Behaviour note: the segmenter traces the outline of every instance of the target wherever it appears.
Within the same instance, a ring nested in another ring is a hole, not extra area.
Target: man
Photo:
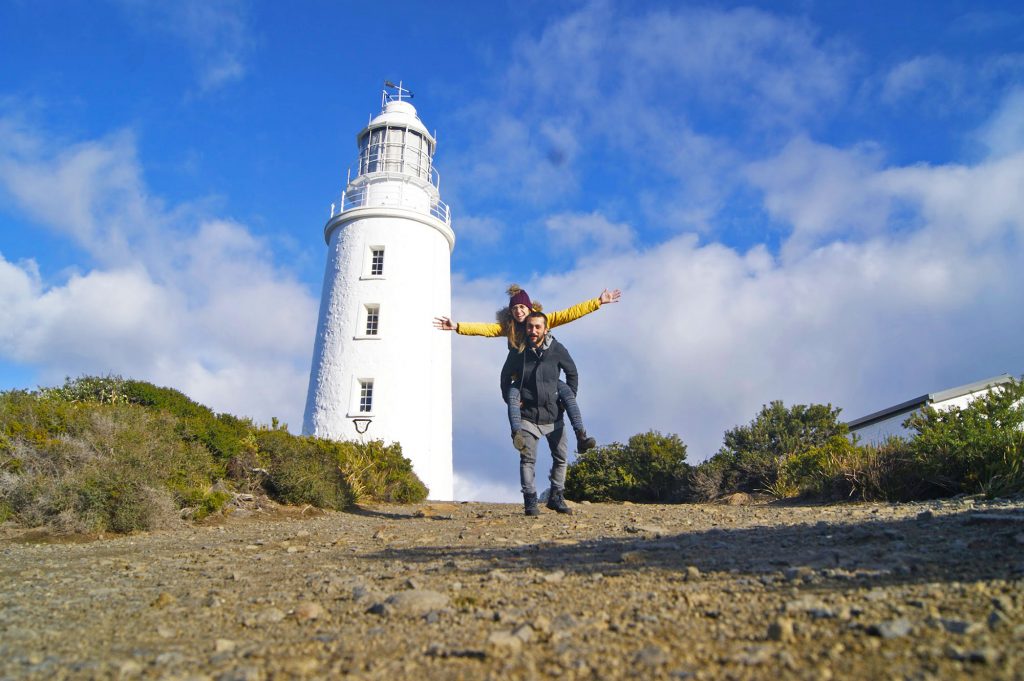
[[[522,352],[510,350],[501,372],[501,389],[503,398],[508,395],[509,388],[514,380],[520,388],[522,422],[521,435],[517,447],[520,452],[520,475],[526,516],[540,515],[534,481],[537,449],[541,438],[546,439],[552,455],[552,465],[549,478],[551,487],[547,507],[560,513],[568,514],[573,512],[565,503],[563,493],[566,470],[568,446],[561,409],[558,402],[558,382],[561,371],[565,373],[565,381],[575,395],[578,387],[578,373],[575,365],[566,348],[548,333],[547,316],[541,312],[532,312],[525,319],[527,346]]]

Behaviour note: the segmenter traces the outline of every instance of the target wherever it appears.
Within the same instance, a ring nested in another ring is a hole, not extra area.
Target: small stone
[[[127,678],[140,675],[142,672],[143,668],[141,664],[134,660],[126,660],[119,665],[118,671],[121,678]]]
[[[787,642],[793,641],[795,637],[793,621],[787,618],[778,618],[768,626],[767,633],[767,638],[774,641]]]
[[[553,571],[555,572],[548,573],[543,576],[543,581],[547,583],[559,583],[564,579],[565,575],[564,571],[560,570]]]
[[[504,631],[494,631],[489,634],[486,642],[488,647],[499,653],[516,652],[522,649],[523,644],[523,640],[512,632]]]
[[[669,656],[664,649],[657,645],[652,644],[641,649],[634,655],[633,662],[638,665],[649,667],[657,667],[665,664],[670,660]]]
[[[305,622],[315,620],[324,616],[324,609],[318,604],[314,602],[302,602],[295,608],[294,615],[295,619],[300,622]]]
[[[222,653],[233,652],[236,647],[236,642],[229,639],[217,638],[214,644],[214,649],[216,653]]]
[[[310,532],[307,530],[301,530],[296,533],[295,538],[306,538],[310,537]]]
[[[285,659],[281,664],[284,670],[292,675],[304,678],[308,678],[312,675],[319,669],[320,665],[319,661],[313,657],[294,657]]]
[[[151,607],[158,608],[164,608],[176,602],[176,598],[168,592],[161,592],[154,600],[151,604]]]
[[[899,638],[910,634],[913,628],[910,622],[903,618],[898,618],[873,624],[868,627],[867,631],[870,635],[885,639],[890,639]]]
[[[162,638],[168,639],[174,637],[176,633],[175,629],[169,626],[163,625],[158,626],[156,630],[158,635]]]
[[[997,663],[1001,655],[994,647],[985,647],[975,650],[969,651],[966,656],[967,661],[978,664],[984,664],[988,665]]]
[[[987,619],[987,624],[990,630],[997,630],[1005,627],[1008,623],[1008,619],[1000,610],[993,610]]]
[[[529,643],[533,641],[535,637],[535,633],[533,627],[529,624],[522,624],[513,630],[513,635],[518,637],[525,643]]]
[[[666,537],[669,533],[667,529],[656,525],[634,524],[624,526],[625,531],[629,533],[649,535],[655,537]]]
[[[690,565],[685,568],[685,577],[686,581],[695,581],[700,579],[702,575],[701,571],[696,566]]]
[[[435,591],[423,589],[414,589],[393,594],[384,601],[388,614],[395,614],[409,616],[423,616],[431,611],[445,609],[450,602],[446,595]]]
[[[969,622],[965,620],[943,619],[939,621],[942,627],[948,632],[960,635],[972,635],[980,632],[984,628],[981,624],[974,622]]]
[[[551,621],[546,617],[542,615],[535,618],[532,623],[532,627],[534,630],[543,634],[549,634],[551,631]]]

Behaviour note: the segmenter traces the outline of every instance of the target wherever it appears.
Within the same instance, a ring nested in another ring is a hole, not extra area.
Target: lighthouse
[[[339,201],[333,204],[324,231],[328,252],[302,433],[328,439],[397,442],[434,500],[450,500],[453,496],[451,358],[451,335],[437,332],[432,325],[433,316],[449,313],[451,300],[450,259],[455,240],[448,206],[440,199],[439,176],[432,163],[437,142],[424,125],[410,101],[411,91],[386,81],[379,112],[357,135],[358,156]]]

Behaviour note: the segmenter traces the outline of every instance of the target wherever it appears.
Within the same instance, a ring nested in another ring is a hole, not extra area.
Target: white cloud
[[[573,214],[565,213],[552,216],[545,221],[545,225],[552,238],[554,247],[572,252],[586,252],[592,254],[601,254],[631,248],[635,235],[631,227],[624,223],[614,223],[595,211],[589,214]]]
[[[147,2],[143,0],[120,0],[141,33],[168,33],[184,44],[197,67],[200,91],[209,92],[245,77],[254,44],[252,28],[249,24],[248,3],[243,0],[219,0],[215,3],[204,0],[178,0],[174,2]]]
[[[914,396],[1004,372],[1022,373],[1018,344],[1024,319],[1008,311],[1021,308],[1024,288],[1024,197],[1012,188],[1024,185],[1024,155],[961,166],[884,167],[882,159],[860,149],[842,150],[806,141],[790,147],[776,160],[780,168],[761,167],[765,179],[775,171],[779,179],[765,188],[765,204],[775,206],[779,221],[798,221],[818,238],[781,259],[760,246],[744,252],[684,234],[647,249],[631,248],[593,257],[560,274],[536,277],[520,283],[551,310],[597,294],[604,287],[622,287],[623,301],[554,331],[574,356],[581,372],[580,401],[589,429],[604,443],[651,429],[678,433],[689,445],[692,462],[714,453],[725,430],[750,420],[762,405],[776,398],[793,403],[833,403],[850,419]],[[477,478],[515,485],[516,456],[510,445],[496,380],[505,347],[498,341],[459,337],[454,342],[456,452],[488,452],[462,470]],[[489,310],[503,303],[500,282],[455,282],[455,310]],[[834,195],[841,206],[832,214],[818,194]],[[875,200],[899,207],[886,213],[869,211]],[[843,181],[819,183],[807,181],[828,172]],[[802,205],[822,201],[812,220]],[[831,226],[836,219],[846,226],[842,239]],[[786,173],[787,166],[818,171]]]
[[[60,383],[65,376],[114,373],[173,386],[215,409],[267,421],[274,415],[299,428],[308,375],[317,302],[292,274],[276,266],[269,246],[240,224],[223,220],[190,218],[188,210],[167,211],[143,183],[132,136],[127,133],[74,145],[65,153],[31,130],[17,147],[0,144],[0,189],[25,213],[49,229],[70,235],[96,264],[61,281],[50,281],[32,261],[13,263],[0,256],[0,358],[36,367],[41,383]],[[71,206],[66,212],[48,205],[55,196],[57,206]]]
[[[883,79],[880,95],[883,101],[889,104],[896,104],[909,100],[919,105],[923,99],[935,105],[948,107],[947,100],[956,99],[960,96],[966,75],[962,65],[946,57],[939,55],[925,55],[911,58],[892,67]]]
[[[1006,95],[998,109],[976,134],[985,146],[990,155],[998,157],[1016,153],[1024,150],[1024,88],[1014,88]]]

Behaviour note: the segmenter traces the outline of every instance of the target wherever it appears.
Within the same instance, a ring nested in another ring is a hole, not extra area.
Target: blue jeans
[[[561,379],[558,383],[558,397],[572,426],[575,431],[585,430],[583,420],[575,395],[570,387]],[[513,434],[521,428],[521,401],[519,388],[514,383],[509,389],[507,394],[508,416],[509,423]]]

